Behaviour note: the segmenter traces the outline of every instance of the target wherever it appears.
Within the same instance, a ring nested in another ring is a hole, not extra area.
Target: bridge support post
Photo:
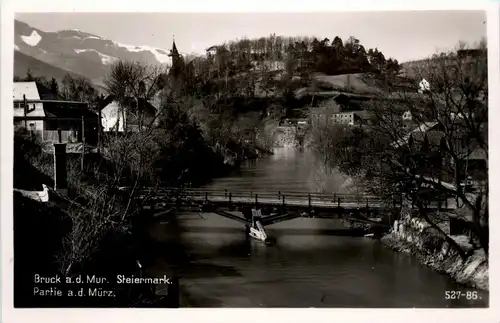
[[[341,203],[341,199],[339,196],[338,201],[338,208],[340,208]]]
[[[232,193],[230,192],[228,196],[228,206],[229,210],[232,210]]]
[[[311,200],[311,195],[312,194],[308,193],[308,214],[311,218],[312,205]]]

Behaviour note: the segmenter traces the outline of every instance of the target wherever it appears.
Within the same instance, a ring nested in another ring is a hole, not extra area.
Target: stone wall
[[[489,277],[488,260],[483,250],[475,250],[469,258],[464,261],[459,255],[457,251],[450,247],[449,243],[442,237],[437,234],[426,221],[412,216],[408,210],[403,210],[399,220],[394,221],[393,226],[390,233],[383,237],[381,240],[385,245],[397,251],[410,253],[417,256],[421,262],[437,271],[448,274],[458,282],[477,288],[485,290],[489,290]],[[466,252],[470,251],[472,247],[468,242],[468,237],[460,235],[458,236],[451,236]]]

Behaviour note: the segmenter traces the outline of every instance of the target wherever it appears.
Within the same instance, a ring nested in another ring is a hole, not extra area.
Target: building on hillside
[[[400,139],[391,143],[391,146],[394,148],[404,147],[408,145],[409,142],[411,137],[416,133],[424,133],[428,131],[439,129],[439,124],[436,122],[427,122],[421,124],[407,133],[407,134]]]
[[[121,103],[111,97],[106,98],[106,103],[101,106],[101,120],[103,129],[106,133],[110,131],[121,132],[130,131],[134,132],[139,130],[141,123],[144,128],[153,125],[157,125],[159,120],[157,119],[158,110],[155,106],[145,99],[140,99],[128,98]]]
[[[14,104],[14,124],[15,128],[22,127],[37,135],[44,141],[53,142],[58,142],[60,138],[62,142],[82,142],[84,137],[87,143],[96,144],[98,135],[98,115],[94,112],[88,109],[88,105],[84,102],[70,101],[63,100],[55,94],[41,85],[34,82],[14,82],[13,98]],[[58,137],[60,132],[61,138]]]
[[[360,124],[361,119],[358,114],[355,114],[357,113],[350,111],[352,112],[343,112],[333,113],[331,118],[334,123],[341,124],[346,124],[352,126],[358,124]]]
[[[333,106],[337,105],[341,111],[359,111],[364,110],[363,105],[367,103],[371,98],[370,96],[350,94],[341,93],[333,97],[325,102],[327,104]]]
[[[391,145],[400,152],[403,159],[410,151],[417,152],[423,152],[428,156],[426,160],[426,166],[430,173],[425,176],[435,175],[440,168],[444,171],[439,171],[440,180],[451,183],[455,180],[458,173],[462,179],[462,184],[467,183],[475,185],[487,179],[488,173],[488,159],[486,151],[469,139],[465,131],[461,136],[458,132],[455,139],[450,144],[453,152],[456,156],[456,160],[452,158],[451,154],[445,153],[448,149],[448,142],[441,126],[436,122],[432,122],[422,124],[408,133],[405,137]]]
[[[361,110],[359,111],[354,111],[354,113],[357,117],[358,123],[356,124],[361,125],[373,125],[374,123],[374,119],[373,114],[369,111],[365,110]]]
[[[425,93],[430,91],[430,84],[424,77],[419,83],[418,89],[418,93]]]
[[[407,111],[404,111],[401,117],[402,121],[402,124],[403,128],[408,129],[412,128],[417,125],[415,122],[412,112],[409,110],[405,110]]]
[[[410,110],[408,110],[404,112],[402,116],[402,120],[405,121],[412,121],[413,119],[413,118],[412,114]]]
[[[461,49],[463,50],[458,50],[457,53],[458,57],[463,58],[476,58],[481,57],[481,56],[486,54],[486,52],[485,50],[477,49]]]

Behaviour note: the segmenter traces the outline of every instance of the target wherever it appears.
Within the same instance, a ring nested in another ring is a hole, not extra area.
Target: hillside
[[[79,74],[67,71],[49,64],[25,54],[18,51],[14,51],[14,76],[21,77],[21,78],[27,76],[28,69],[34,77],[44,77],[48,79],[54,78],[60,83],[66,74],[69,74],[74,77],[81,77]]]
[[[327,89],[352,92],[355,93],[366,94],[381,93],[383,84],[380,80],[367,73],[354,73],[352,74],[332,75],[316,74],[314,79],[317,81],[317,86],[321,89]]]

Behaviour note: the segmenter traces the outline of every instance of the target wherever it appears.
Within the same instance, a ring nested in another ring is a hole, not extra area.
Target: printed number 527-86
[[[453,300],[455,299],[459,299],[476,300],[480,298],[477,293],[477,291],[445,291],[445,299],[449,299]]]

